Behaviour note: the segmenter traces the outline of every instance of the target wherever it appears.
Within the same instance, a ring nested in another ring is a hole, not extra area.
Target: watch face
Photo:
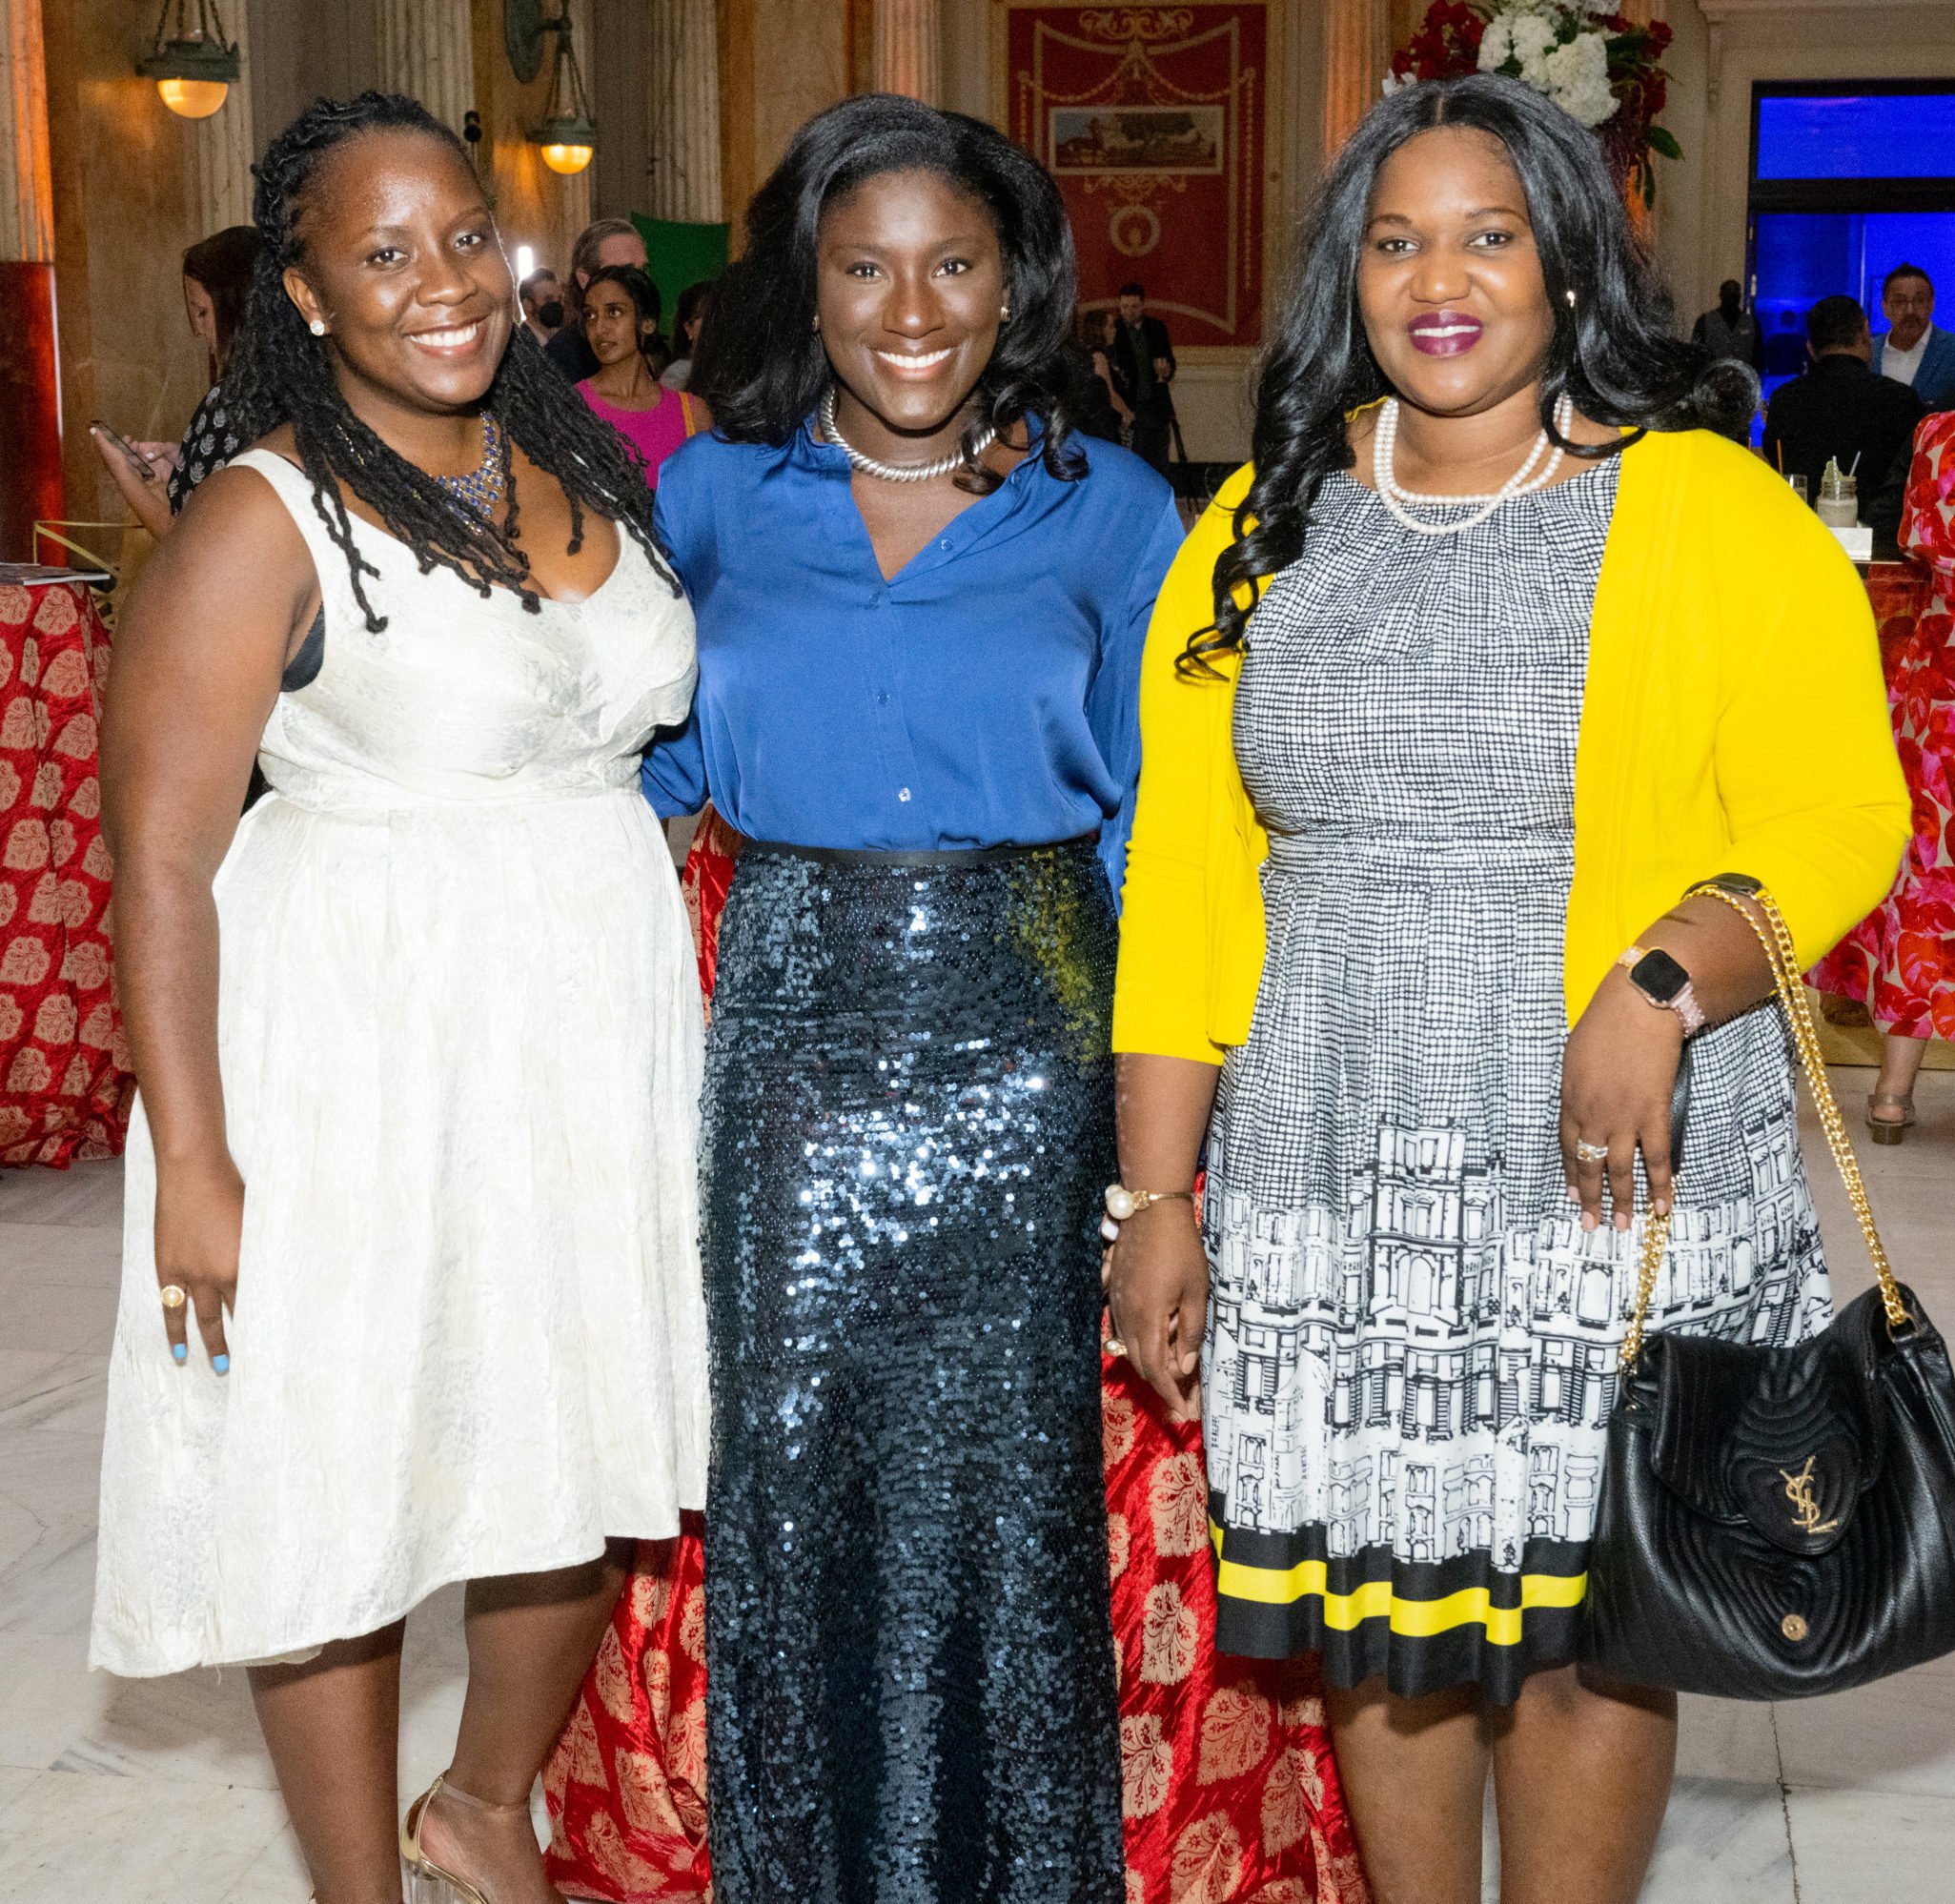
[[[1689,982],[1687,973],[1678,962],[1663,950],[1651,950],[1635,965],[1630,974],[1633,982],[1655,1002],[1666,1005],[1673,1002]]]

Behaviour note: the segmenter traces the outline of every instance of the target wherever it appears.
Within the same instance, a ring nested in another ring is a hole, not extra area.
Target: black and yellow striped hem
[[[1226,1527],[1211,1518],[1217,1566],[1217,1647],[1220,1651],[1267,1658],[1319,1652],[1330,1683],[1348,1688],[1381,1673],[1394,1693],[1414,1698],[1461,1684],[1475,1684],[1495,1703],[1510,1703],[1529,1674],[1574,1659],[1580,1605],[1586,1590],[1586,1544],[1543,1540],[1526,1542],[1518,1570],[1497,1569],[1490,1552],[1480,1549],[1435,1562],[1404,1561],[1381,1545],[1332,1560],[1322,1525],[1281,1535]]]

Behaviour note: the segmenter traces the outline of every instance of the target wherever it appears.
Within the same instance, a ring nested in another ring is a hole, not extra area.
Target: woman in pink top
[[[610,266],[596,271],[584,292],[583,317],[587,341],[601,367],[576,388],[594,413],[614,427],[633,447],[645,465],[646,483],[656,489],[659,466],[687,436],[705,425],[705,413],[687,395],[662,388],[646,353],[658,343],[659,294],[644,271],[634,266]]]

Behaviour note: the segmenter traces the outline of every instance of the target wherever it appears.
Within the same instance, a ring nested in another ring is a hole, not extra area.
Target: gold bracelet
[[[1193,1201],[1193,1190],[1151,1191],[1143,1190],[1136,1191],[1117,1183],[1108,1186],[1103,1196],[1108,1215],[1116,1223],[1122,1223],[1139,1213],[1152,1204],[1171,1200]]]

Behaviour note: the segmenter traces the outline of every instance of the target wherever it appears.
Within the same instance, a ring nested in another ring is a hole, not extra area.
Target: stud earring
[[[818,334],[822,329],[818,314],[813,319],[811,325],[811,329],[813,333]]]
[[[1563,292],[1566,304],[1572,309],[1576,308],[1578,303],[1576,292],[1571,288]]]
[[[309,329],[313,335],[321,337],[327,334],[328,327],[324,320],[316,318],[310,322]]]
[[[1000,319],[1001,324],[1009,323],[1011,314],[1008,304],[1001,307]]]

